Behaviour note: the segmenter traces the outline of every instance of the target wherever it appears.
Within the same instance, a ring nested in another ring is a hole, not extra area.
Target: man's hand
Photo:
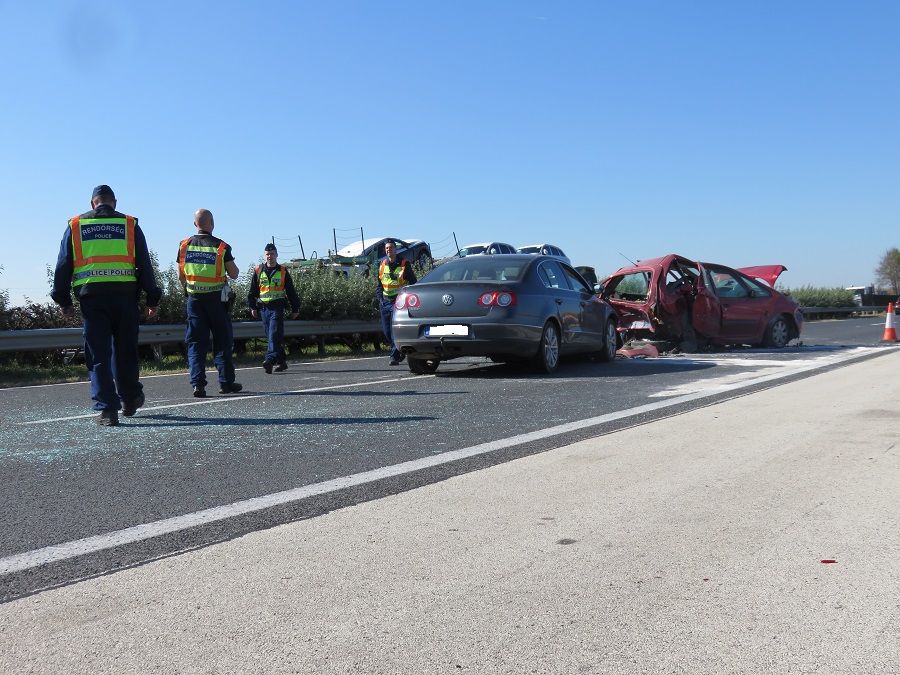
[[[148,319],[152,319],[157,317],[159,312],[158,307],[146,307],[146,315]]]
[[[259,317],[259,313],[257,309],[251,309],[251,314],[254,319],[258,319]]]
[[[62,307],[62,312],[64,316],[69,317],[75,317],[75,310],[74,305],[70,305]]]
[[[291,312],[290,319],[295,320],[299,317],[299,311],[296,311],[292,313]]]

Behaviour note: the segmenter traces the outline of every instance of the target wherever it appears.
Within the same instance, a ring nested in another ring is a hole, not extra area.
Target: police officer
[[[380,310],[382,327],[385,336],[390,344],[390,366],[397,366],[406,357],[396,347],[392,338],[391,323],[394,307],[394,303],[401,288],[407,285],[414,284],[417,280],[411,265],[408,265],[406,260],[398,260],[396,254],[396,245],[392,240],[385,243],[386,256],[380,262],[378,270],[378,283],[376,291],[376,295]]]
[[[138,341],[139,310],[138,305],[140,289],[146,293],[148,319],[156,316],[161,294],[154,275],[148,248],[137,218],[116,211],[116,200],[113,190],[105,184],[93,189],[91,200],[92,210],[70,219],[64,234],[55,270],[51,296],[68,317],[75,314],[71,293],[73,289],[81,307],[85,345],[85,358],[90,377],[93,406],[100,413],[94,420],[101,426],[118,426],[118,409],[129,418],[146,402],[139,378]]]
[[[194,397],[206,398],[206,385],[205,362],[209,347],[209,337],[211,331],[214,361],[218,371],[219,392],[223,394],[240,392],[243,386],[235,381],[235,372],[232,357],[233,339],[232,324],[223,297],[223,289],[227,284],[226,275],[235,280],[239,273],[229,245],[212,234],[214,227],[213,213],[206,209],[198,209],[194,216],[196,234],[181,241],[178,256],[179,277],[187,294],[187,323],[186,338],[190,378]]]
[[[248,295],[248,302],[253,318],[261,318],[268,342],[267,350],[262,366],[266,373],[271,374],[273,370],[282,371],[287,369],[284,347],[284,317],[286,305],[290,304],[291,312],[290,319],[296,319],[299,313],[300,303],[291,277],[287,269],[277,263],[277,248],[272,242],[264,247],[265,264],[256,266]]]

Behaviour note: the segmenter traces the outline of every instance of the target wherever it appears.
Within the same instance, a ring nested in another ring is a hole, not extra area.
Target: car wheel
[[[421,375],[426,375],[435,373],[440,363],[440,359],[422,359],[409,356],[407,360],[410,372]]]
[[[432,262],[431,258],[426,251],[423,250],[419,252],[416,263],[421,270],[425,270]]]
[[[782,317],[777,317],[768,326],[764,342],[764,346],[770,347],[781,348],[785,347],[788,343],[790,339],[790,328],[787,321]]]
[[[550,373],[554,371],[559,363],[560,349],[560,345],[559,330],[554,322],[549,321],[544,327],[540,342],[538,351],[534,359],[535,366],[539,372]]]
[[[601,351],[597,353],[597,358],[603,362],[610,362],[615,359],[617,344],[617,339],[616,322],[610,319],[606,324],[603,347]]]

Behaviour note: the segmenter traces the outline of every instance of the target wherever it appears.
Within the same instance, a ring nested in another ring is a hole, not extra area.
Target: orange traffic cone
[[[884,332],[881,341],[884,342],[897,342],[897,335],[894,323],[895,312],[893,303],[889,303],[887,310],[886,322]]]

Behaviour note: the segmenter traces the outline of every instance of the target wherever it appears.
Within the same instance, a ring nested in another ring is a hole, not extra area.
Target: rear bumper
[[[426,325],[434,325],[419,321],[411,322],[395,321],[392,326],[393,339],[397,347],[405,354],[423,358],[444,360],[465,356],[488,356],[503,355],[521,357],[530,357],[536,354],[540,341],[543,328],[534,326],[487,323],[465,323],[469,328],[469,337],[449,336],[437,338],[423,338],[423,331]]]

